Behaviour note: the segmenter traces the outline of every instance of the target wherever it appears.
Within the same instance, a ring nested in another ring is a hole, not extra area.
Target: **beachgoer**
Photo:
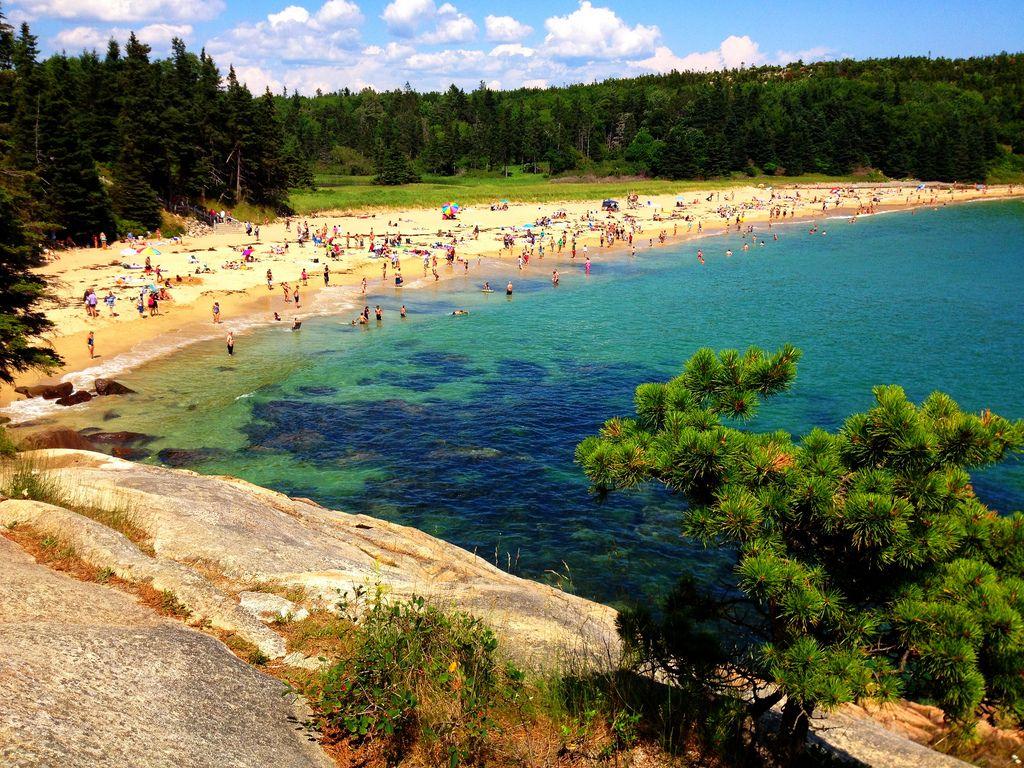
[[[557,270],[553,270],[552,277],[552,282],[553,286],[558,286],[560,278]]]
[[[87,338],[87,345],[89,352],[90,359],[95,358],[95,343],[94,332],[90,331]]]
[[[220,315],[221,311],[220,309],[219,302],[215,301],[213,305],[212,311],[213,323],[221,323]]]
[[[226,339],[227,351],[229,355],[233,356],[234,346],[234,337],[232,331],[228,331]]]
[[[591,261],[589,257],[590,256],[588,256],[585,261],[585,274],[589,276],[591,272]]]
[[[325,287],[329,285],[329,280],[330,276],[329,265],[325,264],[323,274],[323,278]]]
[[[382,321],[382,309],[379,305],[375,305],[375,316],[378,323]]]
[[[292,300],[294,303],[296,308],[299,308],[300,304],[300,299],[299,288],[297,284],[292,291]]]
[[[506,287],[506,295],[510,297],[513,293],[513,284],[510,280]]]

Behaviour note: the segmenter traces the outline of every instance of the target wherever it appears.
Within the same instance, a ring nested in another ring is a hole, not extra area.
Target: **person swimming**
[[[506,295],[510,297],[513,293],[513,284],[510,280],[507,284],[506,289]]]
[[[489,284],[489,282],[485,282],[482,289],[483,292],[493,292]]]
[[[457,309],[452,312],[452,316],[462,316],[467,315],[470,313],[466,310],[462,309]]]

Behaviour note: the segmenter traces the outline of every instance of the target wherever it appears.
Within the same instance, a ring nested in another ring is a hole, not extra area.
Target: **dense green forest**
[[[283,206],[292,177],[277,114],[277,100],[268,92],[256,99],[230,70],[225,81],[208,55],[188,53],[182,40],[173,40],[170,59],[151,60],[150,49],[132,34],[123,48],[112,40],[103,56],[88,51],[74,57],[59,55],[40,60],[37,41],[26,23],[17,32],[0,17],[0,164],[4,188],[14,199],[29,230],[47,238],[82,242],[100,233],[145,232],[161,225],[161,209],[191,201],[245,200],[276,206]]]
[[[558,173],[585,169],[602,173],[641,173],[677,179],[707,177],[756,170],[791,175],[813,172],[841,175],[860,167],[875,167],[891,177],[965,182],[985,180],[989,168],[1012,152],[1024,155],[1024,55],[1002,55],[962,60],[916,58],[798,64],[709,73],[675,73],[556,88],[492,92],[483,85],[469,94],[453,86],[443,93],[419,94],[410,89],[380,93],[368,90],[282,99],[280,109],[287,140],[301,155],[360,174],[373,168],[389,177],[395,169],[395,158],[409,159],[425,173],[448,174],[467,169],[502,170],[512,165]]]
[[[719,177],[734,173],[846,175],[860,168],[874,168],[891,177],[970,182],[984,180],[994,168],[1024,171],[1024,57],[1005,54],[962,60],[914,58],[800,64],[706,73],[676,73],[557,88],[492,91],[483,85],[469,93],[453,86],[443,93],[418,93],[412,90],[253,95],[230,67],[225,78],[205,50],[196,55],[175,38],[169,58],[157,59],[133,33],[123,47],[113,39],[105,51],[40,57],[37,41],[26,24],[17,31],[0,19],[0,154],[4,188],[16,204],[30,233],[57,241],[153,229],[161,224],[161,208],[200,210],[247,202],[284,210],[290,188],[312,185],[314,167],[355,175],[373,175],[388,185],[413,180],[420,173],[448,175],[466,171],[637,174],[677,179]]]

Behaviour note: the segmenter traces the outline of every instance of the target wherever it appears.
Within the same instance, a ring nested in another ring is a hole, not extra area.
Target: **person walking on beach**
[[[585,261],[585,273],[588,277],[591,273],[591,261],[588,255]]]
[[[226,339],[227,353],[228,351],[229,356],[233,356],[234,346],[234,337],[232,331],[228,331]]]
[[[107,250],[108,246],[107,245],[107,237],[105,232],[100,232],[99,237],[100,245],[102,250]]]
[[[301,277],[302,285],[304,286],[308,285],[308,276],[307,272],[305,268],[303,268],[301,273]]]
[[[325,264],[323,274],[323,278],[325,287],[329,286],[330,273],[329,269],[329,265]]]
[[[213,323],[221,323],[220,314],[220,309],[219,302],[215,301],[213,305],[212,311]]]
[[[273,282],[272,269],[268,268],[266,273],[266,277],[268,290],[272,290]]]
[[[87,338],[87,345],[89,352],[90,359],[95,358],[95,343],[94,332],[90,331]]]
[[[297,284],[293,289],[292,296],[292,300],[294,303],[297,310],[300,306],[300,299],[299,288]]]

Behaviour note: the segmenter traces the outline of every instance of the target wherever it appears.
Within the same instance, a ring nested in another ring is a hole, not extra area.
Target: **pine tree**
[[[152,113],[155,97],[153,75],[148,57],[150,49],[132,33],[125,48],[125,54],[120,71],[121,107],[118,123],[120,149],[114,172],[113,198],[116,212],[124,221],[142,225],[151,231],[160,225],[160,202],[154,180],[161,177],[162,146],[160,132]]]
[[[890,699],[900,694],[940,704],[951,720],[969,725],[984,707],[1021,721],[1024,710],[1024,514],[998,516],[975,497],[967,470],[990,465],[1024,449],[1024,421],[1012,422],[988,412],[965,414],[950,397],[936,392],[916,407],[898,386],[876,387],[874,408],[850,417],[836,434],[817,429],[796,442],[786,432],[749,433],[725,422],[753,417],[762,399],[786,390],[794,378],[800,351],[786,346],[772,355],[753,348],[745,352],[700,350],[687,363],[682,374],[666,384],[643,384],[635,390],[636,418],[611,420],[577,448],[577,459],[599,492],[630,488],[651,480],[662,483],[685,499],[683,532],[732,559],[734,580],[723,588],[699,590],[691,574],[667,603],[661,619],[642,609],[623,617],[623,638],[648,662],[710,697],[749,695],[748,713],[756,717],[781,702],[780,755],[790,761],[804,748],[811,713],[857,699]]]
[[[72,97],[76,85],[66,58],[58,57],[47,62],[40,118],[41,150],[39,174],[44,183],[45,197],[49,216],[62,236],[70,236],[79,244],[88,243],[90,238],[102,231],[113,234],[114,230],[110,201],[100,179],[79,122],[83,113],[73,108]]]
[[[62,360],[52,348],[38,344],[38,339],[53,328],[52,324],[37,307],[46,292],[46,285],[42,277],[29,271],[43,263],[39,250],[30,244],[16,208],[8,191],[0,186],[0,381],[12,383],[14,374],[33,369],[49,371],[61,364]]]

